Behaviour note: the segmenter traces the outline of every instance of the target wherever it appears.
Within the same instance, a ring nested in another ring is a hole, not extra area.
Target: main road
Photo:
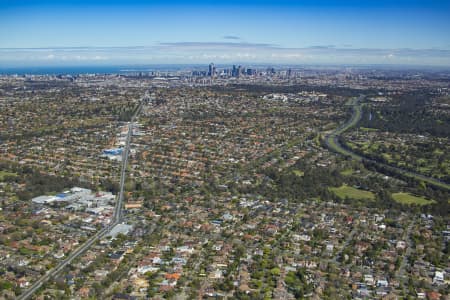
[[[450,184],[447,183],[435,178],[430,177],[411,171],[406,170],[393,166],[378,162],[374,160],[360,155],[353,152],[346,148],[342,147],[339,141],[339,137],[342,133],[355,126],[360,120],[362,116],[362,110],[360,102],[364,99],[363,95],[358,98],[351,100],[349,104],[352,108],[353,112],[351,118],[346,122],[333,131],[333,132],[326,136],[325,140],[326,146],[330,149],[335,152],[352,158],[356,160],[361,161],[365,160],[376,164],[395,173],[419,180],[442,189],[450,190]]]
[[[120,179],[120,188],[117,197],[113,215],[112,217],[112,221],[109,225],[98,232],[78,248],[69,254],[69,256],[62,261],[54,268],[50,270],[35,282],[32,286],[16,298],[19,300],[23,300],[28,299],[45,283],[60,272],[76,258],[82,254],[100,239],[106,236],[110,232],[112,228],[120,223],[122,219],[122,212],[124,188],[129,152],[131,138],[133,130],[133,124],[136,118],[142,109],[143,102],[146,98],[145,96],[140,102],[128,125],[128,129],[125,147],[122,155],[122,159]]]
[[[415,220],[412,220],[410,224],[408,226],[403,238],[406,242],[406,250],[402,258],[402,260],[400,266],[396,272],[395,274],[395,278],[400,282],[404,282],[406,277],[405,276],[405,271],[408,260],[411,255],[413,248],[413,243],[411,237],[411,232],[413,228],[415,225]]]

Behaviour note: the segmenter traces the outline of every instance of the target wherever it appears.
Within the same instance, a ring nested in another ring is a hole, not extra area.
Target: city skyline
[[[19,66],[100,65],[135,64],[204,64],[212,61],[220,63],[329,64],[384,64],[450,66],[450,38],[447,33],[450,23],[450,3],[443,1],[366,1],[362,4],[356,1],[247,1],[243,6],[236,1],[191,1],[188,5],[182,1],[165,2],[161,1],[100,1],[0,1],[0,67]]]

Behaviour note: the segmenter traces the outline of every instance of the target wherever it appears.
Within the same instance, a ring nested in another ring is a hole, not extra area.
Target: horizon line
[[[258,67],[276,66],[281,67],[354,67],[358,68],[371,67],[396,68],[396,67],[409,68],[416,68],[450,69],[450,66],[444,65],[420,64],[383,63],[306,63],[256,62],[245,61],[225,63],[210,61],[217,67],[224,67],[236,65]],[[97,67],[99,68],[104,67],[120,68],[125,67],[142,67],[163,66],[198,67],[203,66],[207,67],[210,63],[136,63],[114,64],[96,64],[93,63],[89,64],[74,64],[32,65],[12,65],[8,66],[0,64],[0,70],[15,69],[51,68],[74,68]]]

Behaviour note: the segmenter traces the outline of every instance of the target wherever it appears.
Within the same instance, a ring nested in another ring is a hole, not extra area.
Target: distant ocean
[[[186,71],[200,70],[207,71],[209,65],[205,64],[168,64],[158,65],[147,65],[91,66],[34,66],[8,67],[0,66],[0,75],[66,75],[89,74],[133,74],[141,72],[163,72]],[[341,69],[344,67],[351,67],[357,69],[399,70],[442,71],[450,71],[448,66],[441,67],[398,65],[292,65],[252,64],[248,66],[264,69],[268,67],[282,68],[309,69]],[[225,68],[231,68],[231,65],[225,65],[217,64],[216,67]]]
[[[0,75],[15,75],[13,74],[22,75],[65,75],[88,74],[122,74],[143,72],[164,71],[175,71],[190,68],[198,68],[200,65],[151,65],[149,66],[60,66],[56,67],[52,66],[34,67],[0,67]]]

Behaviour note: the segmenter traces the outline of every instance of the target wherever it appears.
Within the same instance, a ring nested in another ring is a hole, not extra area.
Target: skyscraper
[[[212,63],[209,65],[208,76],[213,77],[215,76],[216,70],[214,63]]]

